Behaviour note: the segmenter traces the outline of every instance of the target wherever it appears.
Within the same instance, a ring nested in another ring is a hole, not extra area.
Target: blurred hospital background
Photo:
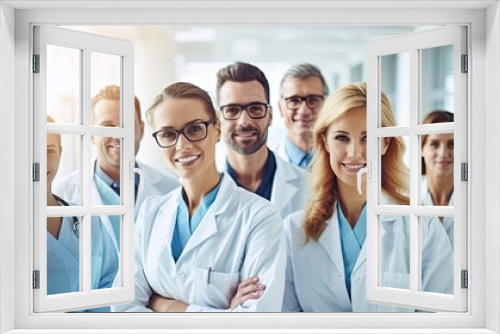
[[[244,26],[74,26],[64,26],[67,28],[131,41],[134,45],[134,70],[135,94],[141,102],[142,117],[153,99],[166,86],[177,81],[189,81],[208,91],[215,97],[216,71],[228,64],[239,61],[252,63],[264,71],[270,83],[273,114],[273,123],[270,128],[268,145],[272,148],[286,137],[286,129],[278,108],[280,81],[285,71],[294,64],[309,62],[319,67],[332,91],[347,82],[366,81],[366,46],[369,41],[436,27],[384,26],[358,27],[354,26],[276,26],[248,25]],[[79,51],[52,45],[48,51],[48,111],[59,123],[80,123],[80,98],[79,75],[80,56]],[[421,103],[422,117],[431,110],[442,109],[453,111],[453,50],[451,46],[424,50],[421,84],[423,89]],[[398,125],[409,125],[410,92],[409,71],[409,51],[401,54],[382,57],[382,86],[392,102]],[[91,56],[91,90],[89,100],[104,86],[113,84],[120,85],[120,61],[119,57],[93,52]],[[137,158],[161,170],[167,170],[162,156],[147,125]],[[78,167],[79,139],[74,136],[65,135],[63,139],[64,151],[58,175],[58,179]],[[218,161],[222,158],[218,149]]]

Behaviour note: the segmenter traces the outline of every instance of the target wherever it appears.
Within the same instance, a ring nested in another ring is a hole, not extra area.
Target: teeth
[[[183,163],[188,163],[193,161],[197,159],[200,156],[189,156],[187,157],[182,157],[177,159],[178,162]]]
[[[358,169],[363,167],[365,165],[363,164],[344,164],[347,168],[352,169]]]
[[[120,145],[111,145],[111,147],[116,149],[120,149]]]

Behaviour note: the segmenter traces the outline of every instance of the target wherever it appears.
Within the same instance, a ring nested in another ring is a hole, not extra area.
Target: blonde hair
[[[333,215],[334,205],[338,198],[337,178],[331,169],[329,155],[325,148],[326,131],[331,125],[353,109],[367,106],[367,92],[366,83],[349,83],[339,88],[326,99],[313,126],[313,156],[311,167],[310,187],[312,196],[306,207],[304,225],[306,239],[318,240],[326,226],[326,221]],[[409,204],[408,193],[408,187],[409,171],[403,161],[403,157],[405,150],[405,145],[401,137],[393,137],[390,142],[386,153],[382,158],[382,190],[398,204]],[[381,92],[381,127],[396,126],[391,105],[385,93]]]
[[[93,123],[94,109],[96,104],[101,100],[120,100],[120,87],[115,85],[104,86],[92,99],[91,102],[91,117]],[[135,112],[140,122],[142,120],[141,115],[141,110],[140,103],[137,97],[134,95]]]
[[[55,137],[56,136],[58,143],[60,149],[62,149],[62,145],[61,136],[60,134],[54,133]],[[56,123],[56,121],[49,115],[47,115],[47,122]]]

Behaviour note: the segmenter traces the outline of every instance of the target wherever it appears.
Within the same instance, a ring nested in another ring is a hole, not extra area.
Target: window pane
[[[439,110],[454,113],[454,77],[453,54],[453,45],[449,45],[420,50],[421,64],[421,115],[422,123],[426,123],[425,118],[433,111]]]
[[[47,91],[47,113],[53,116],[59,123],[76,124],[81,124],[80,110],[81,96],[80,78],[81,72],[81,50],[53,45],[47,45],[47,83],[46,87]]]
[[[98,95],[101,97],[96,100],[97,101],[93,107],[93,113],[91,119],[92,125],[120,127],[120,93],[119,89],[121,80],[121,57],[114,55],[99,53],[95,52],[91,52],[91,98],[93,99]]]
[[[382,154],[381,167],[381,182],[382,192],[389,196],[387,204],[396,205],[409,205],[410,183],[410,136],[402,136],[400,137],[384,137],[380,138],[381,156]]]
[[[91,197],[91,205],[120,205],[120,178],[121,168],[120,164],[121,148],[121,142],[120,138],[112,137],[108,137],[92,136],[92,157],[94,162],[92,166],[92,178],[99,195],[95,195]]]
[[[80,252],[81,246],[80,241],[81,239],[79,234],[81,217],[47,217],[47,295],[68,293],[81,291],[80,280]]]
[[[448,294],[453,294],[453,278],[454,272],[453,255],[453,236],[454,230],[453,217],[426,217],[424,216],[420,218],[421,238],[421,258],[422,278],[421,291]]]
[[[111,288],[115,279],[117,279],[117,285],[121,286],[119,277],[114,277],[118,274],[120,235],[120,215],[112,215],[110,216],[92,216],[92,228],[91,259],[92,290]]]
[[[421,182],[421,205],[432,206],[454,206],[454,196],[453,192],[454,188],[454,133],[442,133],[440,134],[432,134],[420,136],[421,146],[421,171],[422,175]]]
[[[395,126],[410,126],[410,55],[408,51],[396,54],[381,57],[381,84],[382,90],[387,96],[392,106],[392,110],[394,114]]]
[[[381,281],[380,286],[409,290],[410,286],[410,217],[398,215],[382,215],[380,222],[380,243],[381,251],[380,249],[381,260],[380,265]]]
[[[81,183],[80,174],[82,154],[81,149],[82,137],[78,135],[64,134],[47,134],[47,187],[51,186],[51,192],[70,205],[83,205],[80,196]],[[60,146],[58,150],[58,142]]]

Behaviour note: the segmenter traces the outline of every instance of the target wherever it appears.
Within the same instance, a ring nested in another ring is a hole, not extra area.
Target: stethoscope
[[[72,217],[73,221],[73,225],[72,227],[75,234],[79,239],[79,222],[77,217],[74,216]],[[56,195],[53,194],[54,198],[60,203],[65,206],[71,206],[66,201]]]

